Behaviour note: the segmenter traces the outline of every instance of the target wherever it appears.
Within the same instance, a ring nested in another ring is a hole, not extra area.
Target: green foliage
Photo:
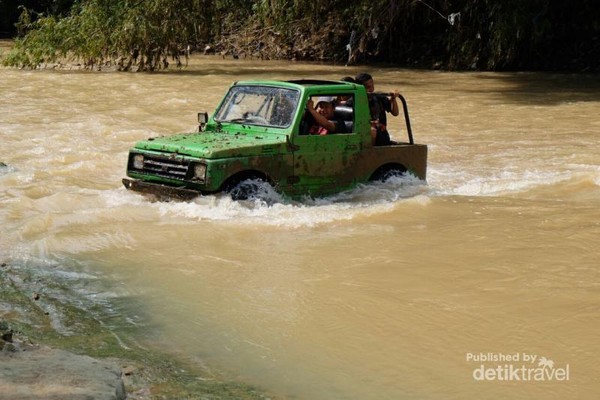
[[[8,54],[4,61],[4,65],[15,65],[34,68],[43,63],[50,63],[65,59],[73,59],[82,60],[87,67],[113,62],[123,69],[128,69],[135,65],[141,70],[153,70],[167,67],[169,55],[179,66],[187,44],[197,42],[210,30],[210,22],[207,17],[206,11],[212,8],[211,2],[207,0],[171,0],[131,1],[89,0],[81,3],[76,3],[68,16],[61,18],[50,16],[40,16],[32,22],[31,12],[24,9],[19,25],[28,33],[22,38],[17,40],[13,51]]]
[[[179,66],[189,46],[196,48],[209,44],[225,53],[255,55],[266,58],[318,59],[353,63],[390,62],[403,65],[456,69],[597,69],[600,62],[600,10],[593,0],[575,0],[568,2],[545,0],[507,0],[499,2],[492,0],[331,0],[324,2],[296,0],[80,0],[43,0],[36,11],[24,10],[17,25],[20,35],[13,50],[3,60],[4,64],[30,67],[65,59],[77,59],[89,67],[111,63],[122,69],[154,70],[167,67],[171,58]],[[0,0],[0,10],[8,3],[16,4],[17,0]],[[68,14],[64,9],[74,3]],[[351,52],[345,46],[351,41]]]

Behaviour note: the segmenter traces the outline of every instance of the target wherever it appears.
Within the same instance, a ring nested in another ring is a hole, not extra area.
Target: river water
[[[197,57],[185,71],[148,74],[70,71],[0,69],[0,160],[7,165],[0,168],[0,261],[20,264],[32,270],[47,269],[46,278],[76,286],[79,279],[102,281],[101,290],[75,290],[81,298],[130,299],[123,312],[146,327],[144,337],[132,338],[117,326],[113,332],[127,345],[155,343],[179,358],[262,388],[284,399],[432,399],[499,398],[594,399],[600,396],[598,361],[600,354],[600,145],[600,81],[597,76],[530,73],[458,73],[370,68],[378,91],[398,88],[408,100],[416,142],[429,144],[428,183],[406,179],[362,187],[336,196],[293,203],[280,198],[273,204],[234,202],[223,196],[206,196],[189,203],[155,203],[122,188],[128,149],[139,139],[196,129],[195,112],[213,109],[231,82],[242,79],[340,78],[361,71],[355,67]],[[545,381],[510,372],[516,369],[547,373]],[[401,118],[392,118],[390,131],[401,132]]]

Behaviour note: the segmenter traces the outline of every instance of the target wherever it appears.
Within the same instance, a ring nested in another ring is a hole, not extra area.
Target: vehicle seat
[[[346,127],[346,131],[349,133],[353,132],[353,108],[349,106],[336,106],[334,112],[335,118],[343,121]]]

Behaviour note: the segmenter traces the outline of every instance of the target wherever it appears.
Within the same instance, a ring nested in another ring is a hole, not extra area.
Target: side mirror
[[[199,132],[202,132],[208,120],[208,113],[206,112],[199,112],[198,114]]]

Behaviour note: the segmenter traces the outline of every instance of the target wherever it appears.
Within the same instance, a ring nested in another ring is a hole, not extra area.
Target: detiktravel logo
[[[570,364],[558,365],[553,360],[546,357],[528,353],[466,353],[466,362],[477,364],[472,373],[473,379],[477,381],[515,381],[532,382],[555,381],[570,381]]]

